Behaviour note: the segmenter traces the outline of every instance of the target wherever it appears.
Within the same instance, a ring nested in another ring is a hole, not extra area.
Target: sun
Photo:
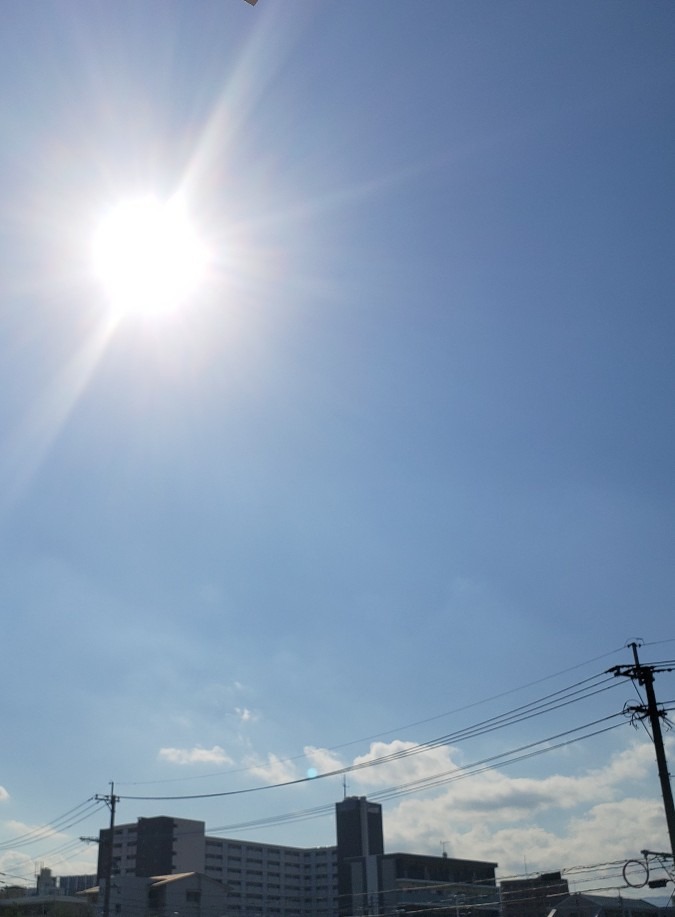
[[[118,315],[158,315],[171,313],[193,301],[204,278],[208,261],[208,252],[191,222],[184,206],[175,198],[164,201],[149,196],[122,201],[104,216],[95,234],[93,244],[93,271],[113,311]]]

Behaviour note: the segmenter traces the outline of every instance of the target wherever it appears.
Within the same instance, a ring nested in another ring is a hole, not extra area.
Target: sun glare
[[[154,315],[168,313],[190,303],[204,277],[208,258],[205,246],[198,237],[183,207],[174,199],[164,202],[148,197],[125,201],[112,209],[101,222],[94,239],[94,272],[114,312],[119,315]]]

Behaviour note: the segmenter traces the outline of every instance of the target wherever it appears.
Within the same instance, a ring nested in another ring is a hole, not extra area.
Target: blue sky
[[[674,543],[673,316],[675,9],[671,3],[427,0],[346,0],[155,2],[10,2],[0,40],[3,143],[0,153],[1,595],[5,616],[0,872],[29,878],[42,861],[63,874],[91,870],[96,851],[75,841],[107,824],[104,805],[51,840],[20,846],[12,839],[115,787],[122,797],[231,792],[334,769],[467,727],[632,660],[626,642],[641,636],[645,662],[673,657]],[[650,739],[626,725],[524,762],[384,803],[387,848],[493,859],[504,874],[615,861],[667,845]],[[168,319],[127,316],[112,328],[106,299],[91,274],[91,241],[105,208],[138,195],[170,196],[180,190],[212,254],[208,282]],[[498,732],[349,775],[349,792],[366,794],[536,742],[618,712],[636,694],[619,680],[613,689]],[[197,801],[121,799],[120,821],[154,813],[203,818],[211,829],[332,804],[343,795],[341,776],[285,788]],[[333,820],[330,815],[231,835],[301,845],[333,843]],[[672,674],[657,677],[658,695],[673,698]]]

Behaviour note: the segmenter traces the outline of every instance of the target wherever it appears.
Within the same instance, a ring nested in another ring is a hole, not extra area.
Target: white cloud
[[[11,850],[7,850],[0,855],[0,870],[4,875],[4,880],[8,885],[15,884],[19,885],[34,884],[35,867],[32,859],[24,853]]]
[[[0,785],[0,802],[2,802],[7,801],[10,797],[8,792],[5,788],[5,787]]]
[[[255,713],[246,707],[235,707],[235,713],[239,719],[243,723],[252,722],[256,722],[259,718],[258,714]]]
[[[312,767],[315,768],[319,775],[341,769],[346,765],[343,761],[331,751],[311,746],[305,746],[304,752]]]
[[[206,763],[218,765],[230,765],[234,763],[233,759],[226,753],[222,747],[216,745],[209,749],[197,746],[190,749],[186,749],[167,747],[160,749],[158,755],[159,758],[170,763],[180,765],[188,765],[200,763]]]
[[[13,840],[19,840],[29,834],[39,839],[47,839],[51,840],[68,838],[67,834],[60,832],[49,826],[35,825],[28,824],[14,819],[10,819],[2,823],[3,832],[8,832],[8,837],[2,841],[2,847],[10,846]]]
[[[299,776],[296,768],[292,761],[282,760],[270,752],[265,762],[256,757],[251,756],[244,761],[245,766],[251,773],[264,781],[271,784],[284,783],[299,779]]]
[[[463,858],[474,858],[497,862],[501,876],[522,874],[525,861],[531,871],[565,870],[578,864],[589,866],[635,858],[641,848],[662,849],[657,845],[666,843],[662,806],[658,800],[629,798],[620,801],[593,806],[582,815],[557,823],[506,824],[496,827],[482,820],[472,823],[470,819],[453,821],[451,811],[444,807],[434,818],[439,801],[423,806],[421,810],[406,811],[407,804],[386,815],[387,850],[402,849],[438,853],[441,838],[449,854]],[[570,870],[567,878],[583,892],[586,879],[593,885],[599,881],[599,871],[577,874]]]
[[[591,864],[633,858],[643,849],[668,849],[662,805],[657,795],[656,767],[652,743],[637,743],[609,758],[605,765],[574,774],[551,774],[540,778],[511,776],[508,771],[491,768],[465,777],[457,749],[447,746],[350,773],[350,780],[355,792],[372,795],[382,789],[445,773],[448,782],[431,790],[405,798],[393,807],[387,807],[385,819],[386,850],[440,854],[442,842],[450,856],[483,859],[499,863],[501,875],[522,874],[526,858],[530,871],[559,869],[581,863]],[[354,758],[354,765],[413,748],[413,743],[396,740],[372,743],[368,753]],[[333,752],[308,746],[304,751],[320,773],[344,766]]]
[[[397,758],[390,762],[356,771],[352,776],[353,780],[366,787],[372,788],[385,787],[427,778],[441,773],[458,771],[459,765],[452,759],[459,754],[452,746],[439,746],[419,753]],[[400,755],[417,747],[415,743],[401,740],[395,740],[388,743],[376,742],[371,744],[369,752],[354,759],[354,765],[365,765],[374,760],[394,755]]]
[[[530,817],[534,811],[543,811],[550,808],[567,809],[613,799],[621,786],[627,782],[644,780],[654,767],[654,750],[648,743],[634,745],[613,757],[605,766],[574,776],[555,774],[542,778],[514,778],[506,772],[491,767],[475,773],[463,770],[458,751],[451,746],[440,746],[424,752],[353,772],[351,781],[370,791],[436,777],[444,781],[445,788],[440,795],[451,802],[456,817],[462,812],[470,812],[473,819],[487,815],[490,819]],[[360,765],[415,748],[414,743],[395,740],[389,743],[379,742],[373,743],[368,753],[355,758],[353,764]]]
[[[525,865],[532,872],[565,869],[580,864],[589,865],[619,861],[613,881],[601,872],[568,873],[569,884],[581,892],[596,887],[621,885],[621,861],[638,857],[642,849],[660,850],[668,847],[664,815],[658,791],[653,743],[635,740],[633,745],[609,757],[601,767],[573,770],[576,756],[558,756],[555,761],[567,772],[535,777],[514,776],[508,769],[487,768],[476,773],[466,772],[460,751],[452,746],[443,746],[350,772],[350,792],[377,798],[378,791],[442,775],[438,786],[386,803],[385,838],[386,850],[439,854],[443,846],[450,856],[481,859],[499,863],[499,876],[522,875]],[[268,754],[266,758],[251,755],[242,762],[258,778],[271,785],[305,778],[307,764],[319,774],[335,771],[351,764],[359,765],[416,748],[413,742],[397,739],[390,742],[373,742],[367,753],[354,758],[351,762],[330,749],[305,746],[306,765]]]

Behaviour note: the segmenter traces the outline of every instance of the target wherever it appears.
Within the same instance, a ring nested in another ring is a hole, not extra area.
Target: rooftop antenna
[[[442,857],[447,859],[448,855],[446,850],[447,842],[448,841],[439,841],[442,851]]]
[[[344,775],[343,776],[343,798],[346,799],[347,797],[347,787],[348,787],[346,774]]]

